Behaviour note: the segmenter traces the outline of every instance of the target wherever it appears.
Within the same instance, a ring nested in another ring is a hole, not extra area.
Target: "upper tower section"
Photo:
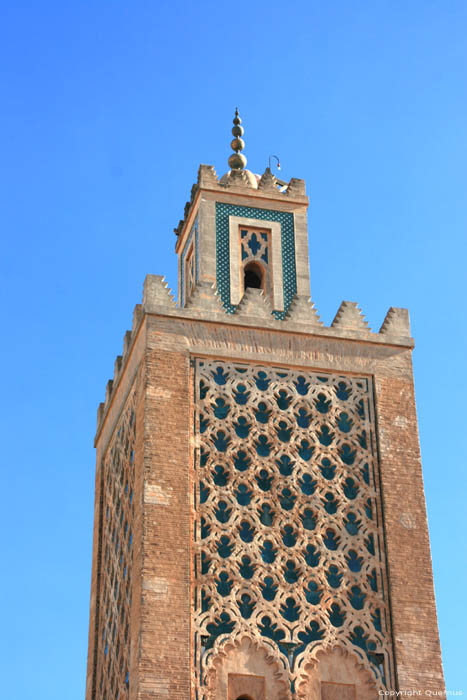
[[[276,319],[284,319],[295,296],[310,298],[310,287],[308,260],[307,215],[308,200],[303,180],[292,178],[288,184],[277,179],[268,167],[261,176],[245,169],[247,161],[242,152],[244,148],[243,129],[237,109],[233,122],[231,147],[233,152],[227,161],[231,169],[219,179],[212,166],[200,165],[197,182],[192,188],[190,201],[185,205],[185,215],[175,231],[177,238],[176,248],[179,270],[179,307],[185,307],[199,285],[208,284],[214,287],[227,314],[235,314],[248,289],[257,289]]]

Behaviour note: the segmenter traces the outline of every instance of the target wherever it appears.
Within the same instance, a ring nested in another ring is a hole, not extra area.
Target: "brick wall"
[[[135,462],[135,537],[130,662],[130,700],[185,699],[193,696],[190,641],[191,598],[190,583],[191,504],[192,492],[191,462],[193,413],[190,358],[194,356],[258,361],[288,366],[363,374],[374,377],[377,430],[381,471],[381,483],[397,683],[400,690],[442,690],[443,680],[432,578],[413,389],[410,348],[368,341],[281,330],[245,327],[179,317],[147,315],[114,392],[99,429],[97,451],[96,499],[87,700],[93,700],[92,691],[94,635],[99,567],[100,465],[133,379],[138,372],[137,439]],[[94,700],[104,700],[98,693]]]
[[[411,377],[400,378],[377,375],[375,384],[381,471],[381,482],[385,522],[386,548],[387,552],[397,675],[400,690],[440,690],[444,687],[434,594],[429,540],[423,484],[413,383]]]
[[[162,348],[148,350],[146,357],[146,390],[144,428],[144,493],[142,588],[141,611],[141,646],[138,667],[139,699],[169,698],[173,700],[186,700],[190,693],[190,515],[191,507],[190,470],[191,438],[190,423],[190,373],[189,358],[186,353],[169,351]]]

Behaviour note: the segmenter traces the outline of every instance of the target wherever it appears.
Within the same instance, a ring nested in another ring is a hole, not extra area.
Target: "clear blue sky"
[[[164,273],[173,288],[177,287],[173,227],[179,222],[200,162],[214,165],[220,175],[227,169],[232,113],[237,104],[244,120],[247,157],[252,170],[262,173],[272,152],[281,156],[283,178],[303,177],[311,200],[309,217],[312,296],[325,323],[330,323],[342,298],[359,302],[372,328],[378,329],[390,305],[409,307],[416,344],[414,356],[417,399],[441,638],[448,689],[467,691],[465,664],[465,620],[466,308],[467,4],[461,0],[263,1],[249,3],[126,1],[61,2],[1,1],[0,45],[2,81],[1,134],[2,326],[3,538],[6,554],[3,558],[2,696],[14,700],[76,700],[84,698],[93,515],[95,415],[135,306],[140,300],[145,273]]]

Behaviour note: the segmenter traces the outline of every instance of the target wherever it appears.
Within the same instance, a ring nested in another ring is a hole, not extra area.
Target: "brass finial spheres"
[[[231,147],[234,152],[231,155],[228,160],[228,164],[232,170],[242,170],[247,165],[247,158],[240,152],[245,148],[245,143],[241,137],[245,131],[241,125],[241,120],[239,116],[238,109],[236,109],[233,124],[232,133],[234,137],[231,143]]]

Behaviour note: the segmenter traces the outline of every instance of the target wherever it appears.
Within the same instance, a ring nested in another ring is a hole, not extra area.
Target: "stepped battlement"
[[[98,432],[106,414],[119,379],[123,373],[135,339],[146,315],[150,315],[184,320],[203,321],[208,323],[241,326],[251,329],[261,329],[309,336],[310,340],[318,336],[383,345],[414,348],[414,341],[411,335],[408,309],[390,307],[378,331],[372,331],[356,302],[342,301],[331,324],[327,326],[321,321],[315,306],[310,298],[295,295],[284,319],[278,319],[273,315],[270,303],[263,290],[248,288],[234,313],[227,313],[213,284],[198,283],[185,307],[179,307],[163,276],[147,275],[144,283],[142,304],[137,304],[134,308],[132,330],[125,331],[122,355],[118,355],[115,362],[113,379],[109,379],[106,388],[105,401],[98,406],[97,425]]]

